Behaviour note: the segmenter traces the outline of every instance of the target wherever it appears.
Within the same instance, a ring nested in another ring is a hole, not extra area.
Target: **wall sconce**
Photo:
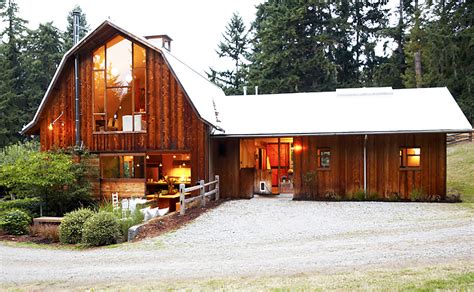
[[[64,112],[60,112],[62,113],[52,122],[48,125],[48,130],[52,131],[53,129],[54,124],[63,116]],[[61,124],[64,125],[64,123]]]
[[[302,150],[302,146],[299,144],[295,144],[293,150],[294,148],[294,152],[300,152]]]

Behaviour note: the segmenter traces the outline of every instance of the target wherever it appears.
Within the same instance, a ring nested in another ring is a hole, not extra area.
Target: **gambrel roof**
[[[214,104],[214,99],[225,95],[221,88],[216,85],[177,58],[165,49],[159,48],[144,38],[133,34],[125,30],[108,20],[106,20],[95,29],[90,32],[78,43],[69,50],[63,57],[44,96],[32,121],[22,129],[22,133],[27,133],[36,126],[39,121],[41,114],[56,83],[68,60],[74,57],[75,53],[85,47],[94,47],[100,45],[93,41],[95,36],[106,36],[118,32],[126,36],[131,40],[151,49],[155,50],[161,53],[165,61],[188,97],[195,111],[202,120],[216,129],[220,128],[218,124]]]

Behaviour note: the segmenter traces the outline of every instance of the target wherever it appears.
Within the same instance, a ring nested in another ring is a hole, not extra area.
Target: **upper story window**
[[[93,100],[94,132],[100,132],[123,131],[125,132],[136,131],[146,131],[146,49],[118,35],[93,52],[93,68],[94,96]]]
[[[330,168],[330,161],[331,153],[330,148],[325,147],[327,148],[317,148],[317,156],[318,168]]]
[[[401,168],[420,167],[421,148],[408,148],[402,147],[404,148],[400,148],[400,166]]]

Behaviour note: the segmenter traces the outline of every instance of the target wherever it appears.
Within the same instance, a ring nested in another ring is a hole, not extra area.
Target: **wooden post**
[[[215,179],[217,182],[215,187],[216,191],[215,198],[217,200],[219,200],[219,175],[215,175]]]
[[[469,142],[472,142],[473,141],[472,136],[473,136],[473,132],[471,132],[473,131],[469,132]]]
[[[204,207],[205,205],[205,188],[204,184],[205,184],[204,180],[200,180],[199,183],[201,187],[200,190],[201,202],[201,206]]]
[[[179,185],[180,199],[180,215],[184,215],[185,213],[185,184],[181,184]]]

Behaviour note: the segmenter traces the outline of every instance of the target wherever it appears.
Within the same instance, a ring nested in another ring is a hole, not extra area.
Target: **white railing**
[[[180,215],[184,215],[186,210],[186,205],[196,200],[201,200],[201,206],[204,207],[206,203],[206,197],[210,196],[215,195],[215,200],[219,200],[219,177],[217,174],[214,179],[216,180],[205,183],[204,180],[200,180],[199,185],[194,186],[186,188],[184,183],[179,185],[180,201]],[[186,199],[185,196],[190,193],[199,190],[200,194],[196,196]],[[209,188],[213,186],[214,187],[212,190]],[[209,190],[206,192],[206,188]]]

